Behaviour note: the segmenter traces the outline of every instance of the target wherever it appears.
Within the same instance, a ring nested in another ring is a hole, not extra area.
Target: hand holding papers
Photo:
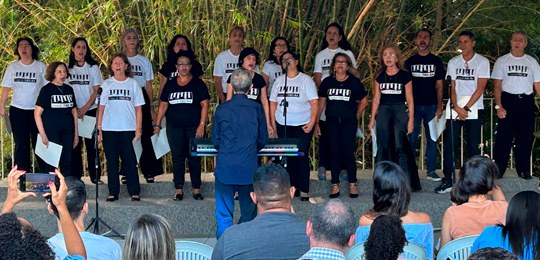
[[[166,128],[164,128],[160,131],[159,135],[154,134],[151,138],[152,145],[155,153],[156,159],[158,159],[169,152],[170,151],[170,147],[168,141],[166,133]]]
[[[38,134],[38,137],[36,142],[35,151],[36,155],[43,159],[46,163],[57,168],[59,164],[60,159],[62,150],[62,146],[53,142],[49,141],[47,146],[44,144],[41,135]]]
[[[456,111],[452,109],[450,109],[450,102],[451,101],[447,102],[446,111],[446,118],[449,119],[458,119],[458,115]],[[470,109],[470,111],[466,119],[467,120],[474,119],[478,119],[478,109],[476,103],[468,109]],[[457,103],[459,107],[464,107],[467,103],[470,100],[471,96],[460,96]]]
[[[142,152],[142,145],[140,135],[139,137],[135,137],[132,141],[132,143],[135,153],[137,161],[137,163],[139,163]]]
[[[436,141],[441,134],[442,134],[446,127],[446,119],[444,118],[440,118],[439,120],[436,116],[428,123],[429,127],[430,136],[433,141]],[[445,112],[447,111],[443,111],[443,114],[447,113]]]
[[[96,123],[96,118],[94,117],[88,116],[84,116],[83,119],[78,118],[78,135],[85,138],[90,139],[92,138],[92,136]]]

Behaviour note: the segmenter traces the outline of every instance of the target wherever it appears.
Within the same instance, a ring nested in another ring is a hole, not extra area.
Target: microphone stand
[[[287,74],[289,66],[289,62],[287,60],[285,64],[286,66],[285,72],[284,91],[284,97],[282,101],[283,106],[284,126],[284,138],[287,138],[287,110],[288,106],[287,95],[288,89],[287,84],[287,80],[288,76]],[[285,169],[287,166],[287,158],[288,157],[284,156],[281,159],[281,163]]]
[[[454,108],[454,105],[452,101],[452,80],[450,75],[448,75],[446,79],[448,88],[449,99],[450,105],[450,134],[452,161],[453,159],[452,164],[453,169],[452,174],[452,184],[454,184],[456,180],[455,171],[456,160],[455,155],[455,143],[454,136],[453,131],[454,133],[453,124],[454,119],[452,116],[452,112]],[[456,114],[456,118],[457,120],[457,116]]]
[[[96,175],[96,180],[94,180],[95,186],[95,198],[96,212],[95,217],[92,218],[90,224],[86,227],[85,231],[88,231],[92,225],[94,226],[93,233],[98,235],[99,231],[99,226],[100,222],[104,226],[110,230],[101,235],[105,235],[112,233],[111,237],[117,237],[123,239],[125,238],[123,236],[99,217],[99,205],[98,201],[99,191],[98,193],[99,187],[98,176]],[[98,172],[99,162],[98,139],[97,135],[98,135],[97,123],[94,128],[93,136],[94,138],[94,143],[95,155],[94,166],[96,170],[96,173]],[[99,111],[102,89],[100,86],[97,91],[97,108],[98,110],[96,114],[96,119],[99,115]]]

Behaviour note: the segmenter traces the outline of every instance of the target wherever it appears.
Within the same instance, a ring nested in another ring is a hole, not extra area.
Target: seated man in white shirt
[[[68,189],[66,197],[66,202],[68,210],[80,234],[87,252],[87,260],[95,259],[98,260],[106,259],[113,260],[121,260],[121,249],[118,243],[109,238],[100,235],[96,235],[85,231],[84,220],[88,212],[88,204],[86,200],[86,192],[84,183],[80,180],[67,177],[65,179]],[[59,233],[52,237],[48,241],[49,245],[55,253],[57,259],[63,259],[68,256],[65,243],[64,238],[58,217],[58,212],[54,206],[50,202],[48,208],[49,212],[57,217]]]

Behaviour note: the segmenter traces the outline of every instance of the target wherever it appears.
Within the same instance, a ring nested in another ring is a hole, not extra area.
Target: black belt
[[[527,98],[533,98],[534,96],[534,92],[530,94],[523,94],[525,93],[518,94],[514,94],[506,92],[502,92],[502,94],[507,95],[511,97],[520,99]]]

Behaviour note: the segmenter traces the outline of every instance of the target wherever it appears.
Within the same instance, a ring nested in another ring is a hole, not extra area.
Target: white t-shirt
[[[104,81],[102,85],[101,105],[105,106],[102,122],[102,130],[107,131],[136,131],[136,116],[135,107],[144,105],[145,104],[142,90],[133,78],[128,78],[123,81],[118,81],[113,77],[111,77]]]
[[[303,125],[309,122],[311,118],[311,105],[309,101],[318,99],[317,89],[314,82],[311,77],[303,73],[298,73],[300,74],[293,78],[287,78],[287,100],[288,104],[287,113],[287,125],[292,126],[296,126]],[[282,125],[285,125],[285,119],[283,115],[283,101],[285,89],[285,79],[286,75],[282,75],[275,80],[273,88],[274,90],[270,97],[270,101],[277,103],[276,115],[276,122]]]
[[[88,232],[80,232],[81,237],[87,253],[87,260],[101,260],[105,259],[110,260],[122,260],[121,249],[118,243],[111,239],[100,235],[96,235]],[[48,243],[51,248],[55,253],[55,259],[61,260],[68,256],[68,255],[63,234],[59,233],[54,236],[48,239]]]
[[[146,56],[140,54],[136,54],[138,55],[131,57],[127,57],[131,65],[131,69],[133,73],[133,77],[141,88],[146,88],[146,81],[150,81],[154,79],[154,74],[152,65],[150,61]]]
[[[103,79],[98,65],[90,66],[87,62],[81,67],[74,65],[74,67],[69,70],[69,76],[66,83],[72,87],[75,95],[76,102],[79,108],[83,107],[87,103],[91,96],[93,92],[93,87],[101,85],[103,81]],[[89,108],[94,110],[97,106],[97,104],[94,104]]]
[[[213,76],[217,76],[222,78],[222,88],[224,93],[227,93],[227,80],[234,70],[238,68],[239,64],[238,60],[240,55],[233,55],[229,49],[218,54],[216,58],[214,63],[214,67]]]
[[[323,80],[330,75],[330,72],[329,72],[332,60],[336,53],[341,52],[347,54],[350,58],[354,67],[356,68],[356,61],[353,53],[349,50],[345,50],[338,47],[337,49],[331,49],[327,48],[319,52],[316,56],[315,60],[314,73],[320,73],[322,74],[321,81]]]
[[[46,67],[44,63],[40,61],[34,60],[32,64],[28,65],[25,65],[19,60],[9,64],[6,70],[1,84],[3,87],[12,88],[13,94],[11,101],[11,106],[25,110],[33,110],[35,106],[37,98],[42,87],[48,83],[44,78]]]
[[[483,78],[490,79],[490,67],[489,60],[480,54],[475,53],[472,59],[467,62],[462,58],[462,54],[451,59],[448,63],[447,75],[451,76],[451,79],[455,81],[456,94],[458,98],[462,96],[472,96],[477,87],[477,82],[479,78]],[[484,109],[483,98],[483,93],[476,103],[478,109]]]
[[[281,66],[280,65],[275,63],[274,61],[268,60],[263,65],[262,72],[267,75],[268,75],[269,79],[269,86],[267,92],[269,97],[271,94],[272,87],[276,78],[277,78],[283,74],[283,70]]]
[[[533,91],[533,82],[540,82],[540,66],[536,59],[526,54],[521,57],[516,57],[509,53],[499,58],[498,58],[494,66],[492,74],[492,79],[502,80],[502,91],[513,94],[525,94],[530,95]]]

